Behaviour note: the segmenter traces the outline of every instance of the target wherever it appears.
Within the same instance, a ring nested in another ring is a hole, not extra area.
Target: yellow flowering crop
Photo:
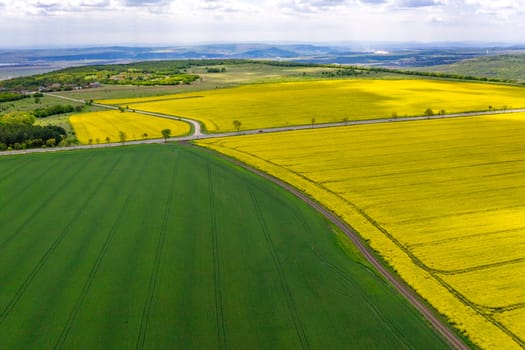
[[[394,114],[401,116],[423,115],[427,108],[431,108],[435,114],[443,110],[448,113],[455,112],[495,109],[525,107],[525,88],[480,83],[416,79],[414,80],[332,80],[248,85],[234,88],[220,89],[164,96],[100,101],[107,104],[127,105],[132,108],[192,118],[203,122],[209,132],[234,131],[233,120],[239,120],[243,130],[292,125],[307,125],[311,123],[340,122],[346,118],[352,120],[390,117]]]
[[[525,128],[525,114],[503,115],[341,127],[203,140],[197,143],[241,160],[278,177],[302,190],[336,213],[358,231],[412,287],[442,313],[474,342],[482,348],[506,349],[521,348],[525,339]]]
[[[511,330],[515,334],[525,334],[525,322],[522,321],[525,320],[525,308],[520,308],[504,312],[495,316],[506,328]]]
[[[126,140],[136,140],[146,138],[162,138],[161,130],[166,129],[171,129],[171,136],[184,135],[190,133],[190,127],[188,123],[169,119],[150,116],[131,112],[109,111],[104,111],[100,112],[93,112],[74,115],[70,117],[70,121],[75,131],[78,140],[82,143],[87,144],[91,138],[92,143],[96,143],[98,138],[98,143],[105,143],[107,137],[112,142],[116,142],[120,141],[119,132],[122,131],[126,134]]]

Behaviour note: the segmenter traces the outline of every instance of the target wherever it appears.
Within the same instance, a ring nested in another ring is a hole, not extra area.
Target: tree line
[[[0,92],[0,103],[3,102],[7,102],[19,100],[29,97],[28,95],[14,92]]]
[[[33,114],[36,118],[44,118],[49,116],[67,113],[77,112],[81,112],[83,108],[83,106],[62,105],[54,105],[47,107],[43,108],[39,108],[31,111],[29,113]]]
[[[25,112],[15,112],[0,116],[0,150],[15,149],[37,148],[42,147],[52,147],[61,143],[66,137],[67,133],[62,127],[51,125],[44,126],[34,125],[35,120],[35,116]]]
[[[450,73],[428,72],[390,68],[361,66],[347,66],[336,64],[324,64],[282,61],[238,59],[196,59],[190,60],[155,61],[137,62],[128,64],[100,65],[68,68],[52,72],[26,77],[20,77],[8,80],[0,81],[0,90],[15,91],[35,91],[42,88],[49,91],[60,90],[67,90],[79,87],[88,87],[92,84],[97,82],[105,84],[159,85],[168,85],[189,84],[201,77],[187,72],[191,67],[199,66],[203,67],[212,66],[243,64],[262,64],[283,67],[320,67],[338,69],[334,74],[339,76],[354,75],[371,72],[381,72],[417,76],[465,80],[496,82],[501,83],[515,83],[514,80],[491,78]],[[5,98],[23,98],[22,94],[9,95],[10,93],[2,92],[0,96],[0,102],[2,102],[2,94],[7,94]],[[210,73],[215,72],[216,68],[210,68]]]

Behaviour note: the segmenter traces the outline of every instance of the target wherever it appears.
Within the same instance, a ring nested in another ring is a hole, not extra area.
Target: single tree
[[[46,141],[46,145],[49,147],[54,147],[56,144],[56,140],[55,138],[51,138]]]
[[[93,143],[93,139],[90,138],[88,141],[89,145],[92,145]]]
[[[393,118],[397,118],[398,116],[397,112],[392,112],[391,117]]]
[[[165,140],[166,143],[167,141],[167,140],[171,135],[171,129],[163,129],[161,132],[162,136]]]
[[[346,124],[344,125],[348,125],[349,119],[348,117],[344,117],[343,120],[343,122]]]
[[[110,143],[110,138],[108,135],[105,139],[108,144]]]
[[[147,133],[143,133],[143,135],[142,135],[145,140],[148,136],[148,134]]]
[[[235,128],[238,133],[242,124],[241,121],[237,120],[234,120],[233,122],[234,128]]]
[[[121,131],[119,131],[119,138],[121,143],[124,144],[126,140],[127,136],[125,132]]]
[[[316,120],[314,116],[311,120],[311,123],[313,129],[313,125],[314,125]]]
[[[433,110],[431,108],[427,108],[424,113],[425,116],[433,116],[434,114]]]

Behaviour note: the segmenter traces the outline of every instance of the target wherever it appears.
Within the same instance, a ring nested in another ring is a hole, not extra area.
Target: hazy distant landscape
[[[525,48],[519,45],[454,43],[428,44],[406,43],[387,43],[376,42],[368,44],[361,43],[332,45],[297,44],[222,44],[152,47],[131,47],[121,46],[51,49],[0,49],[0,80],[20,76],[36,74],[74,66],[127,63],[149,60],[196,59],[254,59],[312,63],[373,66],[396,68],[423,68],[433,72],[436,65],[436,71],[451,72],[472,75],[484,75],[481,70],[471,66],[472,59],[481,59],[485,62],[492,62],[494,58],[503,55],[519,55],[525,53]],[[495,70],[490,77],[505,77],[510,80],[513,75]],[[514,66],[517,72],[521,72],[518,66]],[[451,66],[459,62],[462,64]]]

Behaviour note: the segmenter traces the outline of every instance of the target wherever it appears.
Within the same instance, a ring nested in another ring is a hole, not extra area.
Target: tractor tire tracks
[[[114,170],[122,158],[122,155],[116,159],[103,176],[102,175],[95,187],[78,208],[67,225],[61,232],[42,257],[21,285],[11,300],[0,314],[0,325],[6,320],[13,309],[22,297],[31,283],[38,274],[72,228],[74,223],[83,212],[84,210],[98,191],[103,182],[107,179],[109,174]]]
[[[117,230],[121,222],[122,218],[134,193],[130,191],[126,196],[124,203],[119,209],[119,211],[108,233],[101,249],[94,263],[86,281],[78,298],[54,347],[55,350],[62,348],[69,335],[69,333],[85,300],[99,269],[102,262],[105,257]],[[140,171],[134,171],[135,175],[132,182],[140,183],[139,179],[142,172]]]
[[[156,293],[158,281],[158,277],[161,263],[161,259],[164,248],[166,235],[167,234],[169,217],[174,195],[178,169],[180,162],[175,159],[172,171],[172,175],[164,212],[163,214],[159,237],[155,252],[154,262],[150,278],[149,285],[143,310],[135,349],[144,349],[147,334],[153,306],[153,301]]]
[[[84,169],[85,169],[89,161],[88,157],[80,166],[77,170],[71,172],[70,176],[66,178],[64,182],[59,186],[50,194],[45,199],[41,201],[40,205],[36,208],[29,214],[26,216],[26,220],[10,235],[0,243],[0,249],[4,248],[13,238],[15,238],[30,221],[33,220],[37,213],[41,211],[45,206],[47,206],[50,200],[55,197],[58,192],[63,188],[69,185],[70,182]]]
[[[460,337],[443,321],[435,313],[428,305],[423,302],[419,296],[408,287],[405,283],[400,281],[393,273],[389,271],[361,240],[357,232],[349,226],[338,217],[323,206],[309,197],[304,193],[292,186],[273,176],[256,169],[240,161],[222,154],[208,150],[208,152],[239,166],[268,180],[276,184],[305,202],[325,217],[339,229],[346,234],[367,261],[374,267],[376,271],[392,285],[402,296],[414,306],[451,347],[455,349],[468,350],[470,349]]]
[[[291,317],[302,349],[310,350],[311,348],[307,334],[298,314],[294,299],[286,280],[282,264],[276,251],[275,245],[272,239],[265,221],[254,191],[250,189],[250,194],[255,211],[269,248],[276,271],[279,277],[279,283],[284,295],[289,312]]]
[[[215,200],[214,187],[213,174],[209,161],[207,165],[210,209],[212,234],[212,247],[214,271],[214,287],[217,330],[217,334],[219,349],[228,349],[226,338],[226,328],[224,318],[224,313],[221,277],[221,263],[219,246],[218,241],[218,235],[216,214],[215,205]]]

